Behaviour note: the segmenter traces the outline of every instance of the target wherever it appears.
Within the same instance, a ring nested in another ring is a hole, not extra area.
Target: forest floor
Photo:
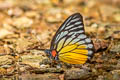
[[[120,1],[118,0],[0,0],[0,80],[120,80]],[[62,66],[63,67],[60,67],[56,64],[52,64],[46,54],[38,49],[49,49],[51,44],[51,41],[55,33],[60,26],[65,20],[68,17],[75,13],[81,13],[83,17],[84,21],[85,28],[85,32],[93,41],[95,48],[96,52],[90,62],[87,63],[83,65],[72,65],[61,62]]]

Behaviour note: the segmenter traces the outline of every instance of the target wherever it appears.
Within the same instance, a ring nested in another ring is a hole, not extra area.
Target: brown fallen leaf
[[[110,42],[106,40],[98,39],[94,39],[93,42],[95,50],[95,52],[98,52],[106,50],[109,46]]]

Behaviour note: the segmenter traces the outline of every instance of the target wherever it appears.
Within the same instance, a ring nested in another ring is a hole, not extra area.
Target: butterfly
[[[92,41],[85,33],[83,21],[83,18],[81,14],[80,13],[76,13],[72,15],[67,18],[57,31],[52,40],[51,44],[50,49],[40,49],[43,50],[49,55],[49,57],[56,61],[59,60],[66,63],[73,64],[83,64],[87,62],[87,61],[91,59],[94,53],[94,46]]]

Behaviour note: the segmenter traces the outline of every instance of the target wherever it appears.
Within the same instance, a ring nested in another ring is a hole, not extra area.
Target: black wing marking
[[[52,42],[51,43],[51,48],[49,49],[53,50],[52,49],[56,49],[58,46],[59,41],[64,38],[65,38],[65,43],[64,41],[63,47],[64,45],[65,44],[67,40],[71,38],[71,41],[69,42],[75,41],[75,40],[80,34],[84,34],[85,33],[84,28],[83,19],[81,15],[79,14],[81,13],[76,13],[72,15],[65,20],[65,21],[60,27],[57,31],[54,37],[53,38]],[[55,44],[57,46],[54,48]]]

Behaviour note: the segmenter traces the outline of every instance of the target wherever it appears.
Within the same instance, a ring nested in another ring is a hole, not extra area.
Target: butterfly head
[[[55,60],[58,60],[58,58],[56,50],[51,50],[47,49],[46,51],[45,49],[45,54],[46,52],[50,59],[51,58]]]

